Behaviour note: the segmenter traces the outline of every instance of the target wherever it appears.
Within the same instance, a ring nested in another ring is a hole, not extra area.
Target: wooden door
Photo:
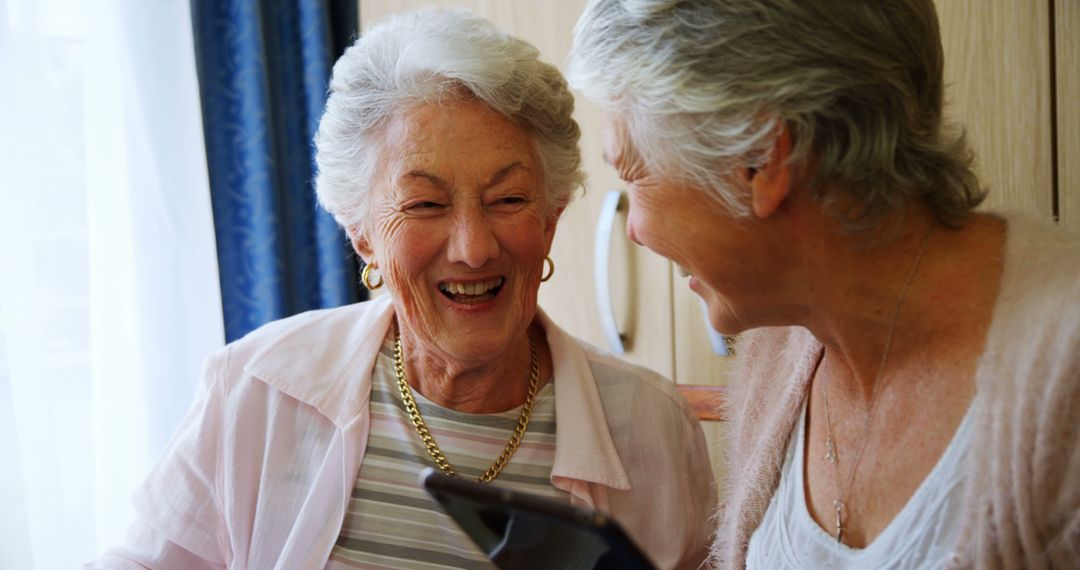
[[[1055,64],[1054,69],[1057,150],[1056,157],[1057,176],[1056,181],[1056,191],[1059,219],[1059,223],[1076,231],[1080,231],[1080,0],[1055,0],[1054,7]]]
[[[1028,212],[1048,221],[1054,214],[1054,175],[1052,123],[1050,4],[1044,0],[937,0],[937,6],[946,61],[945,68],[947,112],[966,128],[976,155],[976,172],[990,191],[985,208]]]

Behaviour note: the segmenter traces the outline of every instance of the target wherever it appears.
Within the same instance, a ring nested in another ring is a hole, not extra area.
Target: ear
[[[356,232],[349,232],[353,234],[351,241],[354,251],[362,258],[365,264],[371,263],[373,260],[373,250],[369,241],[364,234]]]
[[[760,169],[747,169],[746,175],[752,192],[752,206],[754,214],[761,219],[766,219],[775,213],[787,196],[790,190],[791,168],[789,161],[791,153],[791,138],[789,130],[784,126],[780,126],[780,131],[766,164]]]

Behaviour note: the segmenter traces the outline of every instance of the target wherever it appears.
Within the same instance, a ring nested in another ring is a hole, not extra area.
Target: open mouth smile
[[[453,302],[465,304],[479,304],[494,299],[498,294],[505,283],[505,277],[497,277],[489,280],[468,283],[458,282],[441,282],[438,286],[441,293]]]

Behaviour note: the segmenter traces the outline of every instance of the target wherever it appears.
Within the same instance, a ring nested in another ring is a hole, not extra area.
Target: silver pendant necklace
[[[840,459],[833,431],[828,394],[828,377],[827,373],[822,388],[826,420],[825,458],[832,468],[836,497],[833,501],[835,538],[838,543],[842,542],[844,531],[844,524],[848,514],[845,499],[850,491],[860,462],[869,442],[869,431],[875,414],[880,382],[892,344],[903,302],[914,278],[926,248],[933,225],[927,231],[913,262],[906,281],[898,298],[890,327],[873,384],[869,409],[866,414],[862,428],[859,433],[863,435],[863,440],[849,469],[845,483],[841,486],[841,481],[839,463]]]

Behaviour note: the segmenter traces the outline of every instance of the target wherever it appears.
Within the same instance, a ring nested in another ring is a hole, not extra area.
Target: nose
[[[487,262],[497,257],[499,250],[499,244],[489,220],[479,211],[468,211],[460,214],[455,222],[448,249],[448,260],[452,263],[464,263],[469,267],[475,269],[483,267]]]

